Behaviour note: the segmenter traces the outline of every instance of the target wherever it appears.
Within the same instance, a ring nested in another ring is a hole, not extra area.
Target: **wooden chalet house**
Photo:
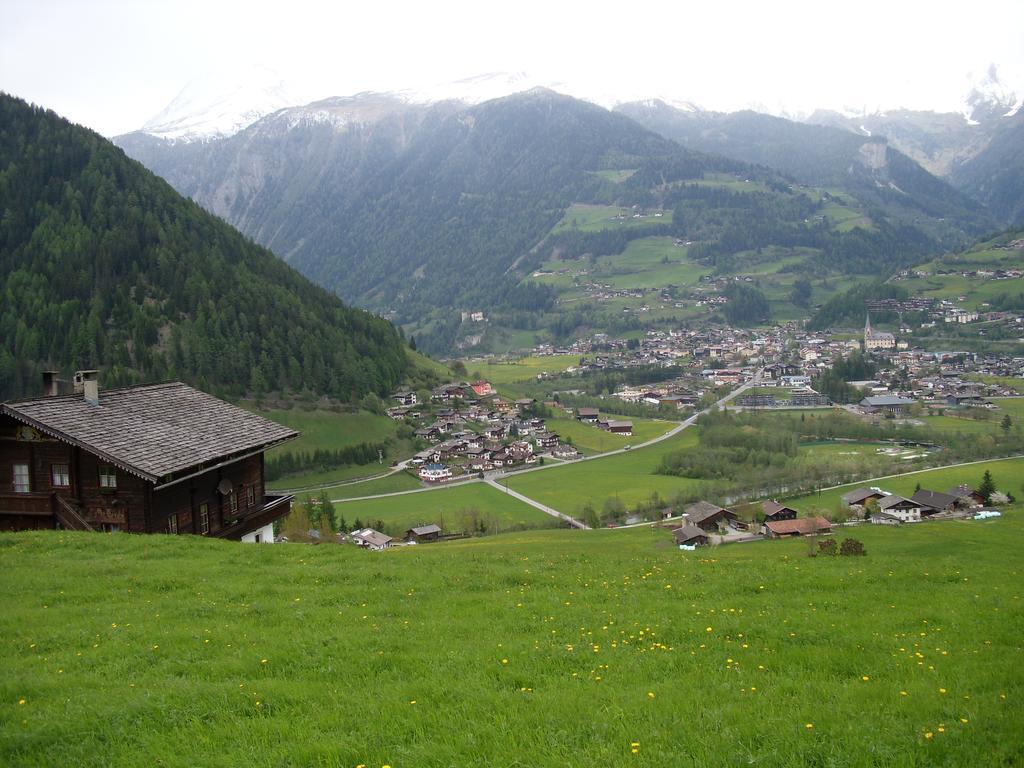
[[[0,530],[57,529],[143,533],[197,534],[253,542],[273,542],[272,523],[289,512],[292,496],[265,492],[264,451],[296,437],[298,433],[179,382],[99,391],[95,370],[75,374],[75,394],[59,396],[53,372],[44,376],[45,397],[0,404]]]

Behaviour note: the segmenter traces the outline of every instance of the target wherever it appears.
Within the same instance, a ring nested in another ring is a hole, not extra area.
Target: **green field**
[[[336,505],[338,515],[343,515],[350,524],[357,518],[364,522],[371,520],[382,520],[393,533],[424,523],[438,523],[447,531],[462,531],[468,528],[466,512],[472,510],[486,523],[489,532],[500,532],[515,528],[552,526],[558,524],[556,519],[486,484],[473,482],[428,491],[361,501],[346,501]]]
[[[621,448],[625,445],[633,445],[645,442],[663,434],[676,425],[675,422],[613,415],[609,418],[632,421],[633,425],[633,436],[613,434],[572,418],[562,418],[548,419],[546,423],[547,429],[558,434],[563,441],[570,437],[574,446],[584,454],[595,454]]]
[[[593,171],[589,172],[594,175],[615,183],[620,183],[633,175],[637,169],[620,169]]]
[[[646,212],[650,214],[642,218],[633,218],[634,211],[623,207],[592,204],[574,203],[567,209],[565,214],[552,231],[556,233],[574,228],[584,231],[597,231],[622,227],[636,227],[671,222],[671,211],[664,212],[651,210]],[[615,219],[620,216],[626,217],[623,219]],[[660,212],[663,216],[654,216]]]
[[[607,498],[618,497],[627,507],[646,500],[655,492],[668,500],[681,491],[691,489],[698,482],[685,478],[652,474],[664,454],[697,445],[697,431],[689,428],[676,436],[651,446],[608,457],[573,463],[556,469],[526,473],[508,481],[511,488],[567,514],[576,514],[588,500],[599,508]]]
[[[380,442],[395,435],[396,423],[388,417],[365,412],[351,413],[317,409],[307,410],[299,408],[256,411],[262,416],[301,432],[299,438],[271,451],[268,456],[274,456],[274,451],[311,451],[317,449],[335,449],[364,442]]]
[[[505,384],[535,380],[538,374],[546,372],[553,375],[563,372],[569,367],[579,365],[579,355],[549,355],[547,356],[530,356],[508,362],[497,360],[482,362],[478,360],[466,361],[465,365],[470,372],[479,373],[496,387]]]
[[[1024,497],[1024,457],[1011,459],[995,460],[963,466],[910,472],[888,479],[875,481],[871,480],[845,485],[838,488],[788,499],[786,503],[802,512],[812,508],[823,510],[826,514],[840,506],[842,495],[853,489],[867,485],[877,485],[889,492],[910,497],[919,483],[923,489],[945,492],[958,485],[965,484],[975,487],[979,484],[986,469],[990,471],[998,489],[1012,493],[1016,497]]]
[[[307,410],[299,407],[288,409],[263,409],[256,412],[267,418],[297,430],[301,433],[300,437],[266,453],[270,459],[283,452],[313,451],[317,449],[337,449],[361,443],[379,443],[396,436],[397,422],[387,417],[363,411],[354,413],[320,409]],[[383,473],[391,462],[410,456],[413,452],[411,443],[404,441],[395,444],[384,457],[383,464],[354,465],[323,471],[312,471],[289,475],[267,483],[268,487],[279,489],[328,485]]]
[[[12,766],[288,766],[428,768],[454,766],[589,768],[596,766],[842,766],[850,768],[1015,766],[1024,763],[1021,581],[1024,549],[1024,513],[1016,511],[999,520],[856,529],[868,552],[867,558],[807,558],[803,541],[774,541],[683,553],[670,546],[666,531],[543,531],[372,553],[337,545],[248,546],[191,537],[40,533],[0,535],[0,561],[8,597],[0,622],[0,764]]]

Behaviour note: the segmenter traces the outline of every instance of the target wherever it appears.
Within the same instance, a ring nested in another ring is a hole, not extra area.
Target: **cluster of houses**
[[[908,498],[885,491],[877,487],[862,487],[850,491],[841,497],[843,506],[852,512],[869,519],[872,524],[897,525],[938,517],[974,516],[984,505],[985,497],[967,485],[960,485],[943,492],[920,489]],[[700,501],[685,507],[683,514],[683,523],[672,531],[677,544],[688,549],[710,543],[712,535],[724,535],[747,531],[748,527],[735,511],[704,501]],[[767,500],[762,503],[763,522],[758,532],[767,538],[779,538],[832,533],[832,523],[822,516],[800,517],[797,509],[774,500]]]
[[[441,527],[435,524],[425,524],[408,529],[401,539],[393,537],[371,528],[359,529],[348,534],[347,539],[361,548],[373,551],[377,551],[397,546],[403,546],[441,541],[446,538]]]
[[[545,419],[532,414],[537,403],[532,399],[506,400],[498,396],[489,382],[479,381],[472,383],[450,383],[433,389],[430,406],[421,406],[415,393],[404,391],[392,395],[397,404],[387,411],[392,418],[414,420],[422,424],[414,430],[414,435],[430,445],[414,455],[410,463],[417,468],[420,479],[429,483],[445,483],[456,476],[536,463],[543,454],[562,460],[571,460],[581,456],[576,449],[560,440],[559,435],[547,429]]]
[[[894,525],[917,522],[938,515],[951,515],[960,511],[975,510],[984,506],[985,498],[968,485],[961,485],[944,492],[920,489],[908,498],[886,492],[878,487],[863,487],[852,490],[842,496],[842,503],[847,509],[862,514],[868,514],[871,523]]]
[[[748,527],[735,511],[704,501],[700,501],[686,507],[683,514],[683,524],[672,531],[679,547],[691,548],[708,544],[712,534],[748,531]],[[832,523],[820,516],[800,518],[796,509],[770,499],[762,504],[763,521],[759,530],[760,534],[769,538],[780,538],[831,533]]]

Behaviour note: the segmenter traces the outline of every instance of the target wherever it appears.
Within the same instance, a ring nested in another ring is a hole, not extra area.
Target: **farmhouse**
[[[878,501],[888,495],[878,489],[862,487],[844,494],[841,498],[843,505],[848,508],[853,507],[862,507],[872,500]]]
[[[960,502],[957,496],[952,495],[939,492],[926,490],[922,489],[915,492],[911,498],[911,500],[918,503],[922,509],[922,516],[927,516],[940,512],[952,512]]]
[[[535,435],[538,447],[543,450],[549,450],[555,448],[559,443],[559,437],[556,433],[548,432],[540,432]]]
[[[411,391],[404,390],[394,394],[392,397],[400,404],[404,406],[410,406],[418,404],[418,399],[416,393]]]
[[[56,373],[46,372],[44,382],[45,397],[0,404],[0,530],[12,531],[43,528],[140,533],[198,534],[254,542],[273,543],[272,523],[289,512],[292,496],[265,492],[264,451],[296,437],[299,433],[178,382],[99,391],[97,371],[80,371],[75,374],[75,394],[59,396]]]
[[[684,515],[689,523],[705,531],[715,531],[721,526],[738,517],[734,512],[706,501],[700,501],[685,507]]]
[[[577,408],[576,417],[579,421],[583,421],[591,423],[597,422],[599,418],[599,412],[597,408],[583,407]]]
[[[388,548],[392,545],[393,538],[375,530],[370,528],[365,528],[352,532],[351,536],[357,545],[363,548],[374,550],[380,550]]]
[[[794,509],[781,504],[773,500],[764,501],[762,506],[765,522],[773,521],[790,520],[797,517],[798,512]]]
[[[878,501],[879,511],[896,518],[903,522],[915,522],[920,521],[922,511],[920,503],[895,495],[889,495]]]
[[[777,538],[795,536],[823,534],[831,532],[831,522],[822,517],[810,517],[806,518],[790,519],[765,522],[764,533],[768,538]]]
[[[687,523],[677,529],[673,530],[673,534],[678,545],[686,545],[693,546],[706,545],[709,541],[709,537],[705,531],[693,524]]]
[[[407,542],[414,542],[421,543],[434,542],[440,540],[442,533],[442,529],[437,524],[429,524],[408,529],[405,534],[404,539]]]

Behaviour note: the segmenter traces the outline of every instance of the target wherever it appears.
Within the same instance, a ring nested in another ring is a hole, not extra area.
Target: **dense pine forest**
[[[101,136],[18,99],[0,93],[0,387],[0,399],[37,393],[40,369],[102,368],[104,387],[178,377],[215,392],[232,395],[282,390],[306,390],[350,400],[370,392],[385,393],[402,379],[408,366],[404,342],[390,322],[344,305],[335,295],[315,286],[270,253],[185,198]]]

